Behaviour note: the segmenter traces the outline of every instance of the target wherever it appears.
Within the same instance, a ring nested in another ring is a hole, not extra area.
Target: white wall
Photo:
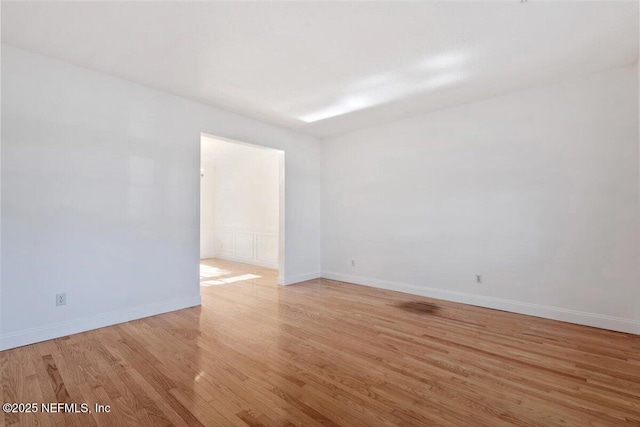
[[[316,139],[35,54],[2,45],[2,260],[2,313],[0,328],[0,348],[7,348],[200,303],[197,265],[199,261],[199,157],[201,132],[283,150],[286,154],[286,245],[284,282],[289,283],[319,276],[320,242],[320,146]],[[55,293],[66,292],[69,300],[65,307],[55,307]]]
[[[280,170],[281,152],[271,149],[230,142],[206,136],[202,136],[201,163],[204,174],[201,180],[201,209],[200,258],[221,258],[274,268],[278,268],[278,249]]]
[[[625,331],[640,333],[640,241],[640,218],[638,168],[638,74],[636,64],[550,87],[526,91],[449,109],[329,139],[322,144],[322,276],[418,294]],[[483,284],[475,284],[475,273],[483,275]]]

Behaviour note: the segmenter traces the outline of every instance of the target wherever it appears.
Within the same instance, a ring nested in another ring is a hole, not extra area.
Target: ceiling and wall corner
[[[320,137],[332,136],[432,111],[638,62],[637,2],[621,1],[548,2],[515,0],[499,2],[51,2],[3,2],[2,42],[284,127]]]

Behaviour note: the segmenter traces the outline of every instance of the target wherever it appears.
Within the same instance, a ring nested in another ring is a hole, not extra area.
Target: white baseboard
[[[617,331],[635,334],[640,334],[640,321],[636,320],[547,306],[497,298],[432,288],[368,278],[364,277],[324,271],[321,276],[324,278],[378,288],[396,291],[433,298],[522,314]]]
[[[174,299],[99,315],[82,319],[59,323],[43,327],[24,330],[5,334],[0,336],[0,351],[48,340],[87,331],[155,315],[200,305],[202,298],[198,295],[193,297]]]
[[[319,272],[312,272],[314,273],[309,273],[294,275],[285,275],[285,278],[279,277],[278,279],[278,283],[284,285],[290,285],[310,280],[316,279],[322,277],[322,274]]]
[[[208,253],[204,254],[200,254],[200,258],[201,260],[205,259],[216,258],[216,257],[215,253]]]
[[[320,272],[314,272],[310,273],[282,276],[280,273],[277,278],[277,283],[281,285],[290,285],[322,277]],[[279,269],[277,264],[266,263],[253,261],[231,256],[217,254],[210,257],[225,260],[242,263],[264,267],[268,268]],[[200,258],[204,260],[208,258]]]
[[[205,259],[214,258],[236,262],[252,265],[268,268],[275,269],[279,268],[277,262],[266,262],[255,260],[238,257],[227,255],[218,254],[214,254],[206,257],[201,257],[201,259]]]

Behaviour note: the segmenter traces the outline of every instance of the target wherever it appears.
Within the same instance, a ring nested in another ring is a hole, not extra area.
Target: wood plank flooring
[[[291,426],[511,426],[597,426],[640,425],[640,336],[635,336],[327,280],[315,280],[288,287],[276,286],[276,271],[211,258],[202,269],[203,306],[157,316],[11,350],[0,353],[2,402],[69,402],[111,405],[110,413],[0,414],[0,426]]]

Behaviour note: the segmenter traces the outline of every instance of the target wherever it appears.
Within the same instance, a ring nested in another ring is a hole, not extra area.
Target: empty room
[[[0,427],[339,426],[640,426],[640,5],[638,1],[189,1],[2,1],[1,8],[0,272]]]

